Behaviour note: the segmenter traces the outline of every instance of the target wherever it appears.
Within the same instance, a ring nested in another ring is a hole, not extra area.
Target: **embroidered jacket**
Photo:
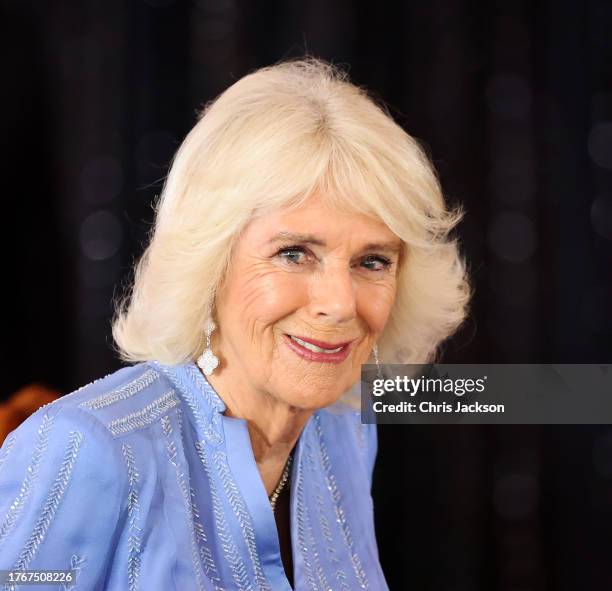
[[[125,367],[39,409],[8,436],[0,450],[0,569],[25,570],[73,570],[73,578],[54,588],[89,591],[106,589],[135,591],[246,590],[290,591],[282,563],[274,517],[252,453],[246,420],[224,416],[225,405],[194,363],[172,366],[151,362]],[[299,438],[292,468],[290,496],[291,533],[295,590],[387,590],[376,547],[370,486],[377,444],[375,426],[361,424],[358,411],[339,403],[313,413]],[[8,585],[4,589],[40,588]]]

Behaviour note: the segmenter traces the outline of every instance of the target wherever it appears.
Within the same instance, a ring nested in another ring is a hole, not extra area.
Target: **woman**
[[[362,423],[352,400],[362,365],[370,360],[399,363],[432,361],[438,347],[464,320],[470,295],[465,266],[449,233],[463,213],[446,209],[434,172],[416,142],[341,72],[320,60],[304,59],[264,68],[241,79],[210,104],[178,150],[159,201],[151,241],[135,271],[132,289],[118,304],[112,331],[119,356],[131,365],[41,408],[9,436],[1,451],[0,569],[75,569],[68,589],[188,590],[192,589],[321,590],[387,589],[376,546],[370,490],[376,449],[376,428]]]

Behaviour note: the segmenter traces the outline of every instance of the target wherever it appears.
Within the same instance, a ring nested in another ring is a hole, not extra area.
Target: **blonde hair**
[[[423,150],[366,91],[350,83],[345,72],[321,60],[309,57],[282,62],[256,71],[241,78],[202,110],[197,122],[176,153],[155,210],[155,219],[148,246],[134,270],[133,282],[117,303],[112,329],[117,353],[123,361],[136,362],[154,359],[172,366],[196,358],[203,349],[202,331],[206,318],[214,313],[215,298],[242,230],[251,219],[277,207],[297,207],[316,191],[340,210],[363,213],[383,221],[404,243],[398,272],[396,299],[387,324],[378,342],[380,361],[388,363],[428,363],[435,360],[439,345],[458,328],[466,316],[471,294],[465,262],[460,256],[458,243],[448,235],[464,214],[461,208],[447,209],[435,173]]]

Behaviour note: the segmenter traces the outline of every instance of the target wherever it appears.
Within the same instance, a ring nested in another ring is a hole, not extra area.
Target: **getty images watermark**
[[[467,393],[484,392],[487,375],[477,379],[451,378],[411,378],[405,375],[386,379],[377,377],[373,382],[372,391],[373,397],[380,397],[388,393],[402,393],[414,398],[417,394],[444,393],[451,393],[458,397],[455,403],[443,401],[438,403],[428,399],[417,401],[403,400],[399,402],[389,403],[379,399],[372,402],[372,408],[375,413],[387,412],[432,413],[504,412],[505,408],[504,403],[494,404],[482,404],[477,401],[467,403],[460,398]]]
[[[366,365],[362,366],[361,389],[361,408],[362,422],[388,424],[398,423],[543,424],[612,424],[612,364],[389,364],[380,366]]]

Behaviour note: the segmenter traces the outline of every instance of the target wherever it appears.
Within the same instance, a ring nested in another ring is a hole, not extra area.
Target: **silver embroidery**
[[[319,524],[325,540],[327,556],[334,569],[334,573],[339,585],[342,590],[348,590],[347,577],[346,573],[342,570],[340,561],[336,555],[335,545],[328,520],[326,514],[326,507],[319,482],[319,477],[322,472],[322,465],[316,464],[312,447],[308,442],[305,446],[305,453],[312,475],[312,481],[314,484],[314,494],[319,516]]]
[[[341,503],[341,496],[336,484],[335,477],[331,469],[331,465],[323,437],[319,414],[315,414],[314,417],[319,444],[319,449],[324,469],[326,484],[334,503],[336,516],[343,538],[348,550],[350,560],[355,574],[362,589],[368,589],[369,585],[359,557],[355,552],[353,539]]]
[[[199,589],[204,589],[201,578],[198,547],[196,533],[196,529],[193,500],[184,474],[181,470],[177,458],[177,450],[173,435],[173,431],[171,421],[168,416],[164,416],[161,420],[162,428],[165,438],[168,459],[175,469],[177,481],[187,513],[188,526],[190,533],[190,538],[192,554],[192,561],[197,584]],[[198,530],[204,535],[203,527],[199,524]],[[214,575],[216,579],[216,569],[213,563]],[[179,429],[181,424],[179,418]],[[180,408],[178,411],[180,417]]]
[[[65,400],[73,397],[82,391],[90,386],[107,378],[111,376],[117,372],[111,372],[103,376],[95,379],[88,383],[81,386],[75,390],[67,394],[65,394],[56,399],[41,406],[39,410],[44,409],[49,406],[55,404],[61,400]]]
[[[215,587],[215,591],[224,591],[220,585],[221,581],[219,577],[203,526],[200,519],[200,514],[196,502],[196,497],[194,489],[190,487],[190,491],[195,531],[200,550],[200,555],[205,567],[206,575],[213,583]]]
[[[96,383],[106,379],[115,372],[110,372],[104,376],[97,378],[86,384],[81,386],[75,390],[67,394],[65,394],[54,400],[42,406],[43,409],[50,405],[54,404],[61,400],[65,400],[73,397],[83,390]]]
[[[81,386],[75,390],[67,394],[62,395],[58,398],[47,403],[41,406],[38,410],[44,409],[59,402],[73,397],[78,394],[83,390],[96,383],[104,380],[116,372],[110,372],[104,376],[97,378],[86,384]]]
[[[74,571],[74,581],[68,584],[62,584],[62,591],[76,591],[77,587],[76,585],[78,581],[79,576],[82,569],[82,565],[86,560],[86,558],[77,556],[79,555],[72,555],[70,563],[70,570]]]
[[[238,591],[254,591],[252,586],[249,582],[246,567],[238,551],[231,533],[229,529],[226,517],[226,513],[223,508],[215,483],[211,474],[210,467],[206,451],[206,444],[202,441],[194,444],[199,457],[203,465],[210,487],[213,509],[213,513],[215,520],[215,526],[225,558],[229,566]]]
[[[225,407],[223,402],[218,395],[206,380],[200,371],[192,364],[186,365],[186,370],[189,376],[198,388],[203,394],[210,407],[219,412],[223,412]]]
[[[53,424],[53,418],[45,413],[38,429],[36,443],[19,492],[11,504],[7,513],[0,527],[0,546],[2,545],[15,524],[27,498],[31,492],[33,483],[38,475],[42,459],[47,448],[50,430]]]
[[[128,474],[128,482],[129,486],[127,503],[129,527],[127,572],[129,591],[136,591],[139,587],[139,581],[141,562],[140,556],[141,548],[140,508],[138,487],[140,478],[136,466],[131,446],[125,443],[122,446],[122,451],[126,465]]]
[[[73,392],[67,395],[62,397],[63,398],[67,398],[65,397],[71,396],[98,382],[105,379],[113,374],[115,372],[110,372],[104,376],[97,378],[86,384],[81,386]]]
[[[115,437],[121,434],[128,433],[136,429],[144,427],[156,421],[168,411],[180,403],[173,389],[169,391],[151,403],[141,410],[131,413],[124,417],[112,421],[107,424],[108,428]]]
[[[11,433],[5,440],[2,446],[0,458],[0,469],[1,469],[9,455],[14,445],[16,438],[16,433]]]
[[[79,431],[71,431],[68,438],[68,442],[60,470],[52,486],[33,531],[21,552],[12,570],[26,570],[28,566],[35,557],[57,512],[61,500],[69,483],[79,450],[84,437]],[[8,586],[12,591],[16,586]]]
[[[298,505],[297,514],[297,529],[298,547],[302,554],[305,570],[307,580],[313,591],[319,590],[313,575],[313,569],[309,555],[309,543],[313,542],[311,531],[308,544],[305,539],[305,528],[310,526],[308,513],[308,509],[305,503],[303,488],[303,474],[302,465],[297,465],[297,475],[296,492]],[[322,588],[327,589],[329,588],[326,584]],[[323,580],[325,579],[323,574]]]
[[[103,408],[129,398],[152,384],[161,376],[153,369],[148,369],[145,373],[126,385],[112,391],[99,396],[90,400],[85,401],[79,404],[80,407],[96,410]]]
[[[200,515],[196,501],[196,495],[194,490],[191,486],[189,489],[190,496],[191,510],[193,517],[194,530],[200,551],[200,556],[204,564],[206,575],[213,583],[215,587],[215,591],[224,591],[220,586],[221,581],[211,552],[205,531],[200,519]],[[182,414],[180,407],[177,411],[177,419],[179,431],[182,440],[183,427]]]
[[[157,362],[153,362],[158,369],[168,377],[168,378],[182,393],[183,398],[190,409],[196,423],[203,432],[207,442],[213,445],[220,445],[223,441],[223,434],[220,416],[216,409],[212,410],[210,415],[205,419],[200,412],[189,386],[178,372],[171,367],[162,365]]]
[[[238,520],[245,541],[247,546],[247,550],[255,571],[257,582],[260,590],[270,590],[269,585],[263,573],[256,546],[255,539],[255,535],[249,514],[245,506],[239,491],[230,472],[226,454],[221,451],[217,451],[214,455],[214,461],[225,490],[226,495]]]

